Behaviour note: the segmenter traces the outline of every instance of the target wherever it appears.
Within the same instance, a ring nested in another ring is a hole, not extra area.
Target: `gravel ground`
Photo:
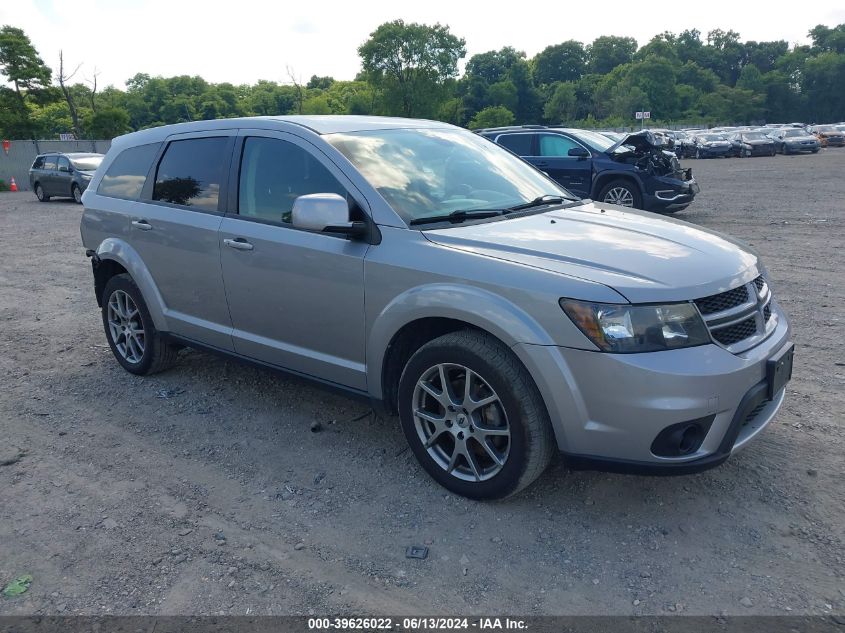
[[[372,418],[365,405],[302,382],[190,350],[184,351],[176,368],[154,377],[136,378],[121,369],[107,348],[78,231],[81,207],[64,202],[38,203],[31,193],[0,194],[0,376],[0,587],[26,573],[34,578],[27,593],[0,601],[0,614],[482,614],[820,614],[845,612],[843,413],[845,409],[845,293],[842,282],[845,269],[845,150],[831,149],[814,156],[690,161],[703,190],[693,207],[677,217],[732,234],[753,244],[766,259],[776,295],[793,320],[797,347],[795,373],[782,414],[756,442],[717,469],[688,477],[652,478],[569,471],[559,459],[533,487],[507,502],[476,503],[444,493],[415,463],[396,424]],[[405,548],[417,544],[430,547],[427,560],[406,560]]]

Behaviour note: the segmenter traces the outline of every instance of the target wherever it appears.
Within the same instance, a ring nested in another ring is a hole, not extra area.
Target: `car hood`
[[[800,136],[796,136],[784,137],[784,141],[788,143],[791,142],[814,141],[819,140],[815,136],[809,135],[804,135]]]
[[[425,238],[440,245],[508,261],[606,285],[614,289],[632,303],[689,300],[721,292],[751,280],[759,274],[760,266],[757,256],[745,245],[727,236],[679,221],[640,211],[587,201],[580,205],[512,219],[424,231]]]
[[[612,154],[621,146],[625,145],[630,146],[641,153],[653,149],[661,150],[666,149],[666,144],[661,141],[658,136],[647,130],[625,135],[622,139],[606,150],[606,154]]]
[[[741,142],[746,144],[753,145],[758,145],[771,144],[774,142],[770,139],[746,139]]]

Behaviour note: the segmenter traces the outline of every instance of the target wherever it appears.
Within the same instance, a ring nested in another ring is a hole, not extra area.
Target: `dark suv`
[[[699,189],[690,169],[682,170],[676,155],[664,149],[664,142],[649,131],[628,135],[616,142],[599,133],[585,130],[536,126],[478,129],[479,134],[507,148],[550,176],[579,197],[656,212],[671,213],[684,209],[692,202]]]
[[[81,203],[81,197],[92,178],[104,155],[96,153],[50,153],[37,156],[29,172],[31,186],[38,199],[43,202],[49,201],[51,197],[72,197],[77,203]]]

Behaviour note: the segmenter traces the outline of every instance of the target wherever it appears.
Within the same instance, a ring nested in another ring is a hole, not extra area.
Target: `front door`
[[[588,157],[569,156],[569,150],[586,150],[586,148],[569,137],[559,134],[538,134],[538,155],[529,159],[534,165],[546,172],[555,180],[572,192],[582,198],[589,197],[592,183],[592,160]]]
[[[49,155],[45,157],[42,171],[40,175],[40,181],[43,193],[48,196],[59,195],[57,184],[57,155]]]
[[[57,162],[57,170],[55,173],[55,195],[68,197],[72,195],[71,188],[72,179],[70,162],[68,158],[64,156],[59,156]]]
[[[223,219],[219,236],[224,281],[233,327],[234,347],[238,354],[355,389],[366,389],[364,323],[364,257],[370,245],[364,242],[294,228],[291,223],[292,202],[300,195],[316,193],[338,193],[363,208],[365,201],[341,171],[314,146],[288,133],[243,130],[235,152],[241,165],[237,172],[237,208]]]

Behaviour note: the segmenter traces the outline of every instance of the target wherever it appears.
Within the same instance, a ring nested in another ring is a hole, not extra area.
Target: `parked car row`
[[[512,126],[475,130],[478,134],[508,149],[547,174],[577,196],[624,206],[664,213],[674,213],[687,207],[693,200],[699,189],[690,169],[683,169],[676,155],[668,149],[666,138],[649,130],[627,135],[611,134],[579,129],[531,125],[527,126]]]

